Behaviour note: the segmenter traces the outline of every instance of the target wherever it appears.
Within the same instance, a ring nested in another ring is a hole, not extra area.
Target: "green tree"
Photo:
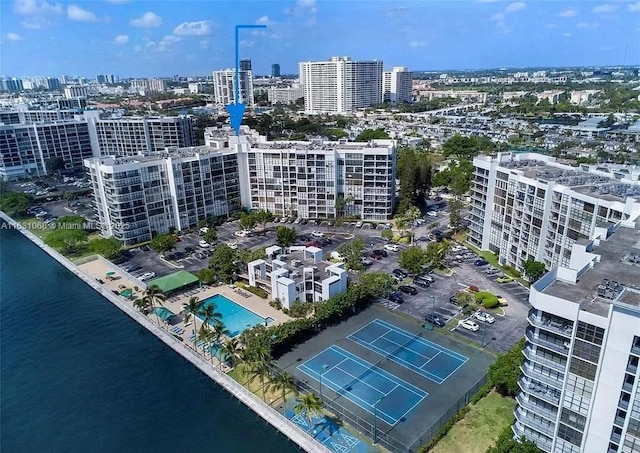
[[[10,216],[17,216],[24,215],[26,211],[33,199],[30,195],[21,193],[5,192],[0,197],[0,209]]]
[[[252,214],[253,215],[256,222],[261,225],[263,229],[265,228],[267,223],[273,220],[273,216],[269,211],[265,210],[259,210]]]
[[[165,300],[166,302],[166,297],[159,287],[155,285],[149,285],[143,294],[143,298],[148,299],[145,303],[152,307],[158,323],[160,326],[160,320],[157,312],[157,308],[162,307]]]
[[[286,393],[290,391],[294,393],[294,395],[298,395],[297,387],[293,378],[289,373],[284,372],[280,372],[271,377],[271,383],[270,387],[275,391],[282,391],[282,397],[284,409],[286,414]]]
[[[252,382],[258,378],[261,380],[263,400],[266,400],[265,383],[265,379],[269,377],[272,363],[272,358],[269,349],[266,345],[261,345],[253,349],[253,355],[252,360],[249,361],[248,366],[250,373],[252,375],[248,382]]]
[[[496,441],[485,453],[543,453],[543,450],[539,449],[533,441],[528,440],[523,437],[521,439],[517,440],[513,438],[513,432],[510,426],[505,428]]]
[[[428,262],[428,256],[426,251],[419,247],[411,247],[407,249],[400,252],[399,263],[401,267],[415,274],[418,274],[423,271],[423,265]]]
[[[67,206],[69,206],[70,202],[74,200],[76,197],[76,196],[73,192],[69,191],[64,191],[62,195],[62,198],[67,202]]]
[[[311,424],[313,417],[321,414],[323,405],[321,400],[313,393],[312,393],[296,397],[297,404],[294,408],[294,413],[297,415],[303,414]]]
[[[256,224],[256,220],[253,214],[251,213],[242,212],[240,216],[239,222],[241,227],[246,230],[250,230]]]
[[[227,338],[222,344],[219,349],[219,355],[222,364],[228,360],[232,361],[231,362],[231,367],[235,367],[238,361],[240,360],[242,352],[242,346],[240,342],[237,338]]]
[[[461,160],[464,159],[469,160],[476,156],[478,152],[478,147],[477,140],[473,137],[466,137],[459,134],[456,134],[444,142],[442,146],[442,152],[445,157],[453,156]]]
[[[195,351],[196,347],[196,332],[198,331],[197,324],[198,315],[201,311],[203,302],[196,296],[192,296],[188,301],[184,308],[185,312],[184,320],[185,324],[192,320],[193,324],[193,330],[192,328],[194,349]]]
[[[381,233],[381,238],[386,239],[384,240],[389,240],[393,239],[393,233],[391,229],[387,228],[388,229],[384,229]]]
[[[237,269],[235,252],[227,244],[223,244],[216,246],[209,261],[209,267],[219,279],[226,282],[231,281]]]
[[[380,272],[368,272],[361,275],[359,279],[358,286],[363,296],[386,295],[390,293],[393,289],[396,281],[389,274]]]
[[[606,118],[608,119],[603,120],[598,123],[598,127],[603,128],[610,128],[614,125],[616,121],[615,117],[612,113]]]
[[[176,245],[177,241],[174,235],[170,233],[164,233],[162,234],[157,234],[150,242],[150,247],[155,251],[159,253],[164,253],[169,251],[173,249]]]
[[[451,244],[449,240],[444,240],[438,243],[429,243],[426,250],[427,261],[432,267],[439,268],[443,267],[446,258],[448,253],[451,248]]]
[[[143,313],[146,309],[151,308],[151,302],[148,298],[142,297],[140,298],[136,298],[133,302],[133,306],[137,309]]]
[[[203,238],[206,242],[210,244],[214,243],[217,239],[217,232],[215,228],[213,227],[208,227],[208,231],[204,234]]]
[[[276,228],[276,243],[280,246],[285,248],[291,246],[295,241],[297,237],[297,231],[291,227],[280,226]]]
[[[201,283],[206,285],[210,284],[214,281],[216,276],[214,271],[212,269],[208,268],[204,268],[199,271],[197,275]]]
[[[390,139],[389,135],[382,129],[366,129],[357,136],[356,141],[361,142],[367,142],[373,139]]]
[[[346,268],[351,270],[360,271],[364,269],[364,265],[362,263],[362,252],[365,246],[363,239],[358,237],[351,241],[342,243],[337,251],[344,259]]]
[[[460,199],[456,197],[449,202],[448,207],[450,215],[449,223],[454,230],[457,231],[460,229],[461,215],[461,210],[464,205]]]
[[[514,397],[518,393],[519,389],[517,382],[521,375],[520,367],[524,358],[522,351],[525,340],[523,338],[504,354],[499,355],[495,362],[491,365],[488,371],[488,384],[496,389],[501,395]]]
[[[546,268],[544,263],[537,261],[533,258],[529,258],[523,265],[523,269],[526,276],[530,283],[533,283],[540,279],[546,272]]]
[[[87,232],[81,229],[68,229],[56,228],[45,236],[44,241],[46,244],[59,250],[64,254],[74,253],[79,245],[87,242],[88,236]]]
[[[66,167],[64,159],[61,157],[52,157],[45,162],[45,167],[47,171],[47,173],[53,173],[58,172],[58,173]]]
[[[108,259],[114,258],[119,254],[122,249],[122,242],[116,238],[113,237],[109,238],[102,238],[89,241],[89,245],[94,252],[99,254],[103,256]]]

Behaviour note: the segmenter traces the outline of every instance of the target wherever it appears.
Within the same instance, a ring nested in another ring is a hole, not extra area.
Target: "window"
[[[580,432],[561,423],[560,422],[558,430],[558,437],[571,443],[575,445],[581,445],[582,437],[583,434]]]
[[[573,352],[574,356],[579,357],[593,363],[597,364],[599,359],[600,351],[601,347],[581,340],[576,339],[574,346]]]
[[[601,345],[603,341],[604,329],[579,321],[578,323],[576,337],[598,345]]]
[[[572,357],[570,365],[570,372],[571,372],[577,375],[593,381],[595,377],[597,366],[575,357]]]

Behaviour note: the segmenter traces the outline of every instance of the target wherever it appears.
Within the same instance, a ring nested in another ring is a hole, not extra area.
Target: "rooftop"
[[[557,279],[544,289],[544,293],[570,301],[584,303],[583,310],[606,317],[611,303],[621,303],[640,308],[640,225],[636,224],[634,228],[619,227],[609,238],[593,249],[593,253],[600,255],[600,261],[581,275],[576,283],[568,283]]]

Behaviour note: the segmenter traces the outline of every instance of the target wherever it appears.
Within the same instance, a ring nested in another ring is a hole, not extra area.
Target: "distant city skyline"
[[[186,1],[176,2],[119,0],[62,2],[35,0],[0,1],[0,40],[3,50],[0,56],[0,74],[14,77],[66,74],[94,78],[98,74],[115,74],[121,77],[165,77],[173,75],[210,76],[213,71],[234,66],[234,25],[239,24],[266,24],[267,30],[241,31],[240,58],[251,58],[255,74],[271,74],[271,64],[280,64],[281,74],[297,74],[299,61],[328,60],[332,56],[349,56],[356,60],[382,60],[386,69],[403,65],[412,70],[443,70],[500,68],[639,65],[640,61],[640,2],[620,0],[607,2],[579,1],[568,2],[471,0],[451,1],[334,1],[308,0],[286,1]]]

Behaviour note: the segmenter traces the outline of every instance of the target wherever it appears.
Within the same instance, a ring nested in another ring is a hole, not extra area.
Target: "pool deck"
[[[191,297],[195,296],[202,300],[217,294],[221,294],[241,306],[264,318],[270,318],[275,319],[269,325],[276,325],[291,319],[281,311],[270,306],[267,299],[263,299],[244,290],[242,292],[246,297],[240,294],[233,285],[222,285],[218,286],[204,286],[199,289],[193,289],[181,294],[177,293],[161,304],[175,314],[180,315],[183,311],[183,306]],[[101,286],[110,291],[121,291],[125,288],[133,289],[137,285],[139,290],[133,292],[133,297],[142,297],[144,284],[118,267],[103,259],[95,259],[78,265],[79,269],[94,280],[103,280]],[[180,335],[186,345],[193,346],[189,339],[192,334],[193,325],[191,320],[186,326],[183,322],[173,325],[185,329],[184,333]],[[146,316],[155,322],[155,315],[152,313]],[[111,278],[107,278],[107,272],[116,272]],[[121,299],[132,304],[132,301],[122,297]],[[218,364],[214,356],[213,360]]]

